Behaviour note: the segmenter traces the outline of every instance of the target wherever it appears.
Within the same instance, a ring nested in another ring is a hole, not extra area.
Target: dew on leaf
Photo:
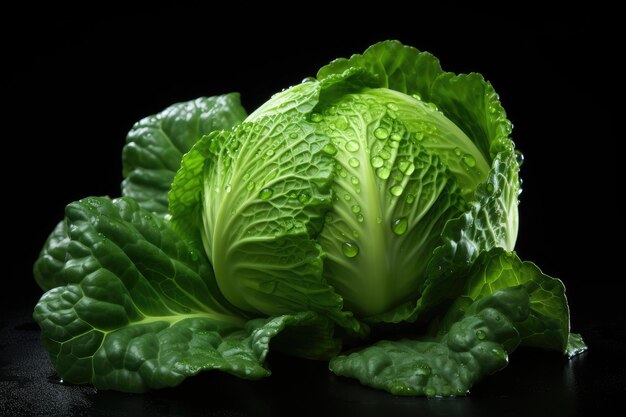
[[[384,165],[384,160],[380,157],[378,156],[376,156],[371,159],[371,163],[374,168],[377,168],[382,167],[383,163]]]
[[[259,196],[262,200],[267,200],[272,196],[273,192],[274,191],[270,188],[265,188],[260,191]]]
[[[386,166],[385,168],[384,166],[377,169],[376,173],[379,178],[385,180],[390,177],[390,171]]]
[[[471,155],[469,154],[467,154],[462,157],[462,160],[465,164],[466,165],[471,168],[476,166],[476,162],[475,158]]]
[[[330,155],[334,155],[337,153],[337,149],[332,144],[328,143],[322,149],[324,152]]]
[[[354,152],[358,151],[360,147],[358,143],[359,142],[353,141],[348,141],[345,146],[346,150],[350,152]]]
[[[400,185],[393,185],[389,190],[391,194],[395,196],[399,196],[401,195],[403,191],[403,187]]]
[[[389,131],[384,128],[378,127],[380,128],[375,129],[374,132],[375,137],[379,139],[384,139],[388,137],[389,135]]]
[[[353,258],[358,255],[359,251],[359,248],[355,242],[344,242],[342,245],[342,251],[344,255],[345,256],[349,258]]]
[[[397,235],[403,235],[407,230],[408,226],[408,222],[405,216],[400,218],[397,218],[392,221],[391,226],[393,233]]]

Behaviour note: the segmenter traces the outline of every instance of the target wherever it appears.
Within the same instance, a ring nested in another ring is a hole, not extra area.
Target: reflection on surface
[[[556,353],[525,349],[514,352],[508,367],[478,383],[468,397],[437,399],[398,397],[359,385],[356,381],[331,375],[325,362],[305,361],[277,354],[270,355],[269,362],[273,375],[261,381],[245,381],[220,372],[206,372],[188,379],[178,387],[138,395],[96,390],[92,387],[60,384],[48,359],[39,340],[39,331],[26,324],[31,321],[28,313],[7,320],[11,322],[0,330],[0,410],[9,411],[11,415],[51,415],[158,416],[195,415],[228,417],[257,416],[265,417],[296,416],[482,416],[566,416],[586,415],[585,410],[605,407],[626,391],[626,379],[614,359],[626,357],[626,342],[619,331],[613,331],[610,325],[585,330],[585,336],[591,350],[570,360]]]
[[[578,366],[584,366],[585,357],[581,356],[570,362],[560,355],[547,352],[524,350],[513,355],[512,362],[507,370],[493,375],[477,385],[468,397],[436,399],[398,397],[362,386],[352,380],[334,376],[327,371],[325,363],[305,361],[278,355],[271,358],[273,374],[270,378],[259,381],[246,381],[216,372],[211,372],[189,379],[179,387],[141,395],[128,395],[104,391],[90,397],[94,408],[135,415],[186,414],[201,411],[233,410],[237,413],[217,415],[252,416],[310,415],[339,416],[353,415],[364,416],[452,416],[527,415],[576,415],[578,410],[576,375]]]

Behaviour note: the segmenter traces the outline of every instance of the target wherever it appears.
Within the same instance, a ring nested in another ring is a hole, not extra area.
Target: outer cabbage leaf
[[[559,280],[546,276],[532,263],[520,261],[515,254],[496,248],[481,255],[472,266],[462,295],[454,302],[444,317],[434,321],[430,336],[411,340],[383,341],[346,356],[339,356],[331,361],[331,370],[337,374],[356,378],[366,385],[386,390],[397,395],[421,395],[434,396],[463,395],[481,378],[506,366],[509,355],[519,344],[561,350],[571,355],[583,352],[586,348],[580,336],[569,333],[569,313],[563,285]]]
[[[395,323],[407,320],[414,321],[424,314],[430,316],[434,309],[448,304],[461,294],[467,280],[468,272],[474,260],[483,252],[499,247],[512,251],[517,233],[517,214],[518,196],[520,192],[519,165],[515,152],[502,152],[493,162],[493,166],[486,181],[478,187],[473,200],[466,211],[457,218],[449,220],[442,232],[443,244],[436,249],[429,261],[428,267],[420,288],[421,298],[416,302],[407,302],[384,314],[368,318],[369,322],[382,322]]]
[[[358,379],[362,384],[387,391],[395,395],[457,396],[466,394],[471,386],[483,377],[504,368],[508,362],[508,355],[519,343],[519,335],[515,325],[528,316],[528,293],[521,286],[502,290],[471,304],[464,310],[459,309],[454,311],[456,318],[450,327],[435,337],[426,337],[413,340],[382,341],[349,355],[334,357],[330,363],[330,368],[335,374]]]
[[[510,138],[511,126],[492,86],[478,74],[458,75],[441,70],[439,63],[432,55],[404,45],[396,41],[386,41],[374,45],[361,54],[354,55],[349,59],[338,59],[318,71],[318,79],[323,83],[359,69],[369,72],[378,81],[367,85],[390,89],[413,96],[422,101],[429,102],[463,131],[473,141],[479,152],[468,149],[441,146],[445,141],[424,141],[424,146],[442,159],[452,172],[463,172],[461,168],[480,166],[481,156],[492,165],[487,179],[478,186],[476,181],[460,181],[462,192],[470,206],[466,213],[448,223],[441,235],[444,244],[435,251],[429,262],[428,271],[422,277],[419,284],[419,292],[427,295],[416,308],[415,300],[405,302],[387,312],[368,317],[369,322],[396,322],[416,319],[419,314],[458,296],[465,272],[480,253],[495,247],[502,247],[512,251],[517,235],[518,221],[517,200],[520,189],[518,176],[519,164]],[[457,168],[454,164],[454,160],[467,161],[466,166],[462,164]],[[420,293],[414,293],[416,299]]]
[[[46,241],[39,256],[34,265],[33,271],[36,282],[45,292],[53,288],[67,284],[68,278],[58,272],[63,269],[71,240],[68,236],[67,229],[67,223],[61,220],[57,225]]]
[[[200,137],[215,130],[228,129],[242,121],[247,115],[240,103],[239,94],[231,93],[223,95],[210,97],[202,97],[191,101],[175,104],[155,115],[147,117],[136,123],[128,134],[123,152],[123,174],[125,178],[122,184],[122,195],[135,199],[141,207],[153,212],[161,214],[167,213],[168,203],[167,195],[183,155],[187,152]]]
[[[354,54],[350,59],[340,58],[335,60],[320,69],[317,74],[317,78],[321,81],[336,74],[341,74],[350,69],[356,67],[363,68],[372,74],[377,81],[375,86],[387,88],[410,95],[416,94],[426,101],[431,101],[430,92],[431,86],[435,79],[443,73],[438,59],[428,52],[421,52],[415,48],[403,45],[397,41],[384,41],[371,46],[362,54]]]
[[[419,277],[423,276],[434,249],[442,243],[440,236],[446,222],[462,213],[464,207],[460,189],[448,168],[425,143],[435,139],[437,133],[428,127],[421,131],[429,122],[411,124],[422,116],[425,120],[432,120],[434,111],[422,103],[409,98],[413,103],[405,103],[392,92],[370,89],[359,93],[346,95],[328,102],[320,103],[311,117],[318,133],[329,137],[333,147],[335,176],[332,187],[334,198],[332,209],[326,215],[324,228],[317,239],[327,255],[324,266],[325,277],[344,298],[347,307],[363,317],[385,312],[400,302],[416,298],[420,282]]]
[[[242,124],[228,132],[217,132],[202,139],[183,160],[181,169],[177,174],[170,194],[172,218],[175,227],[189,239],[198,239],[197,230],[201,231],[201,239],[215,271],[220,290],[238,308],[256,314],[272,315],[311,310],[324,314],[354,332],[364,331],[350,313],[342,311],[343,300],[322,277],[323,253],[315,238],[322,226],[324,214],[331,205],[330,185],[333,172],[332,160],[328,153],[328,138],[318,135],[298,109],[302,106],[293,106],[284,113],[263,117]]]
[[[422,289],[422,297],[418,302],[417,313],[423,313],[460,295],[461,288],[466,284],[468,269],[476,258],[482,253],[498,247],[508,250],[513,250],[517,232],[518,195],[520,191],[519,168],[516,156],[513,152],[499,154],[493,163],[493,167],[486,182],[477,189],[474,201],[470,203],[470,208],[461,216],[448,222],[442,234],[445,243],[435,251],[429,263],[427,278]]]
[[[521,285],[526,289],[530,297],[530,313],[527,319],[519,323],[516,327],[520,334],[522,345],[532,346],[561,351],[566,353],[570,336],[569,319],[569,311],[563,283],[558,279],[547,276],[532,262],[523,262],[512,252],[507,252],[500,248],[496,248],[488,252],[485,252],[479,256],[468,274],[469,278],[465,284],[462,294],[476,300],[489,295],[498,290],[509,287]]]
[[[204,256],[186,245],[170,228],[166,221],[142,209],[131,199],[110,200],[103,198],[90,198],[68,205],[64,230],[67,235],[62,246],[53,249],[67,253],[54,273],[56,281],[64,280],[67,285],[55,288],[45,294],[36,307],[34,317],[43,330],[44,344],[49,352],[60,376],[66,381],[76,383],[92,383],[99,388],[135,392],[176,385],[186,377],[203,370],[218,369],[245,378],[256,379],[270,374],[262,365],[271,339],[283,331],[277,340],[278,346],[298,342],[294,352],[306,357],[329,358],[339,349],[339,342],[333,338],[333,325],[329,320],[313,312],[306,312],[266,319],[245,320],[234,313],[216,297],[212,273]],[[307,332],[311,337],[305,341],[301,335]]]
[[[219,293],[211,267],[204,255],[182,240],[172,229],[167,221],[140,208],[134,200],[127,198],[112,200],[106,198],[92,197],[71,204],[66,207],[65,218],[52,233],[34,266],[34,273],[40,286],[46,290],[63,285],[78,284],[90,274],[103,269],[123,278],[127,283],[133,297],[143,301],[138,306],[144,311],[152,311],[152,308],[187,309],[207,308],[230,316],[232,307]],[[152,288],[151,281],[157,282],[166,296],[169,290],[173,291],[174,296],[162,298]]]
[[[332,62],[318,71],[317,78],[322,80],[355,67],[364,68],[376,77],[378,82],[375,86],[387,88],[410,95],[417,95],[422,100],[434,103],[445,115],[459,126],[475,143],[486,157],[495,158],[498,152],[512,149],[513,145],[508,136],[511,132],[512,126],[491,84],[483,79],[481,75],[476,73],[456,75],[442,70],[438,60],[428,52],[421,52],[416,48],[403,45],[397,41],[384,41],[371,46],[362,54],[355,54],[350,59],[341,58]]]

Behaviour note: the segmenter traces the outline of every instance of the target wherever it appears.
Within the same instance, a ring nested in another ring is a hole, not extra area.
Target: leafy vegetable
[[[215,130],[231,128],[242,121],[247,115],[240,103],[238,93],[232,93],[220,96],[199,98],[190,102],[174,104],[156,115],[145,118],[134,125],[127,137],[127,142],[122,153],[124,180],[122,184],[122,195],[136,199],[141,207],[157,213],[167,213],[168,204],[167,195],[183,154],[189,151],[198,138]]]
[[[580,336],[569,332],[569,311],[561,281],[543,274],[534,264],[521,261],[513,251],[518,229],[519,170],[522,158],[510,138],[511,126],[492,86],[477,74],[457,75],[443,71],[435,57],[392,40],[371,46],[364,54],[336,60],[321,69],[316,77],[277,94],[247,117],[235,93],[177,104],[134,125],[123,151],[124,177],[121,199],[91,197],[68,205],[65,219],[54,229],[33,269],[38,283],[46,292],[33,313],[43,332],[43,340],[60,375],[67,381],[132,392],[177,385],[186,377],[204,370],[217,369],[252,380],[270,374],[263,364],[270,347],[305,358],[329,360],[331,371],[398,395],[463,396],[475,382],[505,366],[512,351],[520,344],[558,350],[571,356],[587,349]],[[399,322],[430,324],[428,333],[363,346],[372,327],[396,328]],[[337,356],[344,344],[353,345],[351,353]]]

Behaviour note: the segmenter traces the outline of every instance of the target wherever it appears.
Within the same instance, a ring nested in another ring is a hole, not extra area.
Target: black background
[[[307,6],[289,13],[278,11],[267,17],[242,5],[220,13],[207,7],[167,5],[136,10],[30,10],[2,14],[3,79],[3,227],[5,243],[3,304],[11,318],[31,309],[41,294],[32,277],[31,266],[51,229],[62,217],[65,204],[88,195],[118,196],[121,179],[121,152],[125,135],[135,121],[180,101],[239,90],[244,107],[250,112],[275,92],[299,82],[332,59],[361,51],[379,40],[394,38],[437,55],[446,71],[481,73],[494,85],[514,126],[513,138],[525,157],[517,250],[522,259],[533,260],[548,274],[562,278],[568,289],[573,329],[597,335],[599,343],[624,348],[622,281],[624,221],[617,199],[623,189],[623,156],[617,144],[618,112],[614,97],[624,75],[611,58],[616,49],[611,10],[518,9],[505,12],[489,7],[446,6],[439,9],[393,10],[361,9],[341,15],[330,6]],[[276,415],[290,408],[275,408],[277,403],[301,405],[292,391],[290,402],[274,391],[297,383],[305,392],[309,383],[354,392],[379,401],[402,401],[329,376],[319,366],[276,356],[274,369],[277,385],[241,383],[222,376],[198,377],[214,389],[252,391],[241,395],[266,404],[259,415]],[[508,368],[500,382],[523,378],[525,366],[549,370],[551,361],[539,366],[543,354],[520,352],[520,365]],[[205,404],[205,411],[236,410],[254,415],[254,407],[241,405],[247,400],[222,391],[217,409]],[[522,390],[519,386],[490,384],[476,390],[488,397],[493,389],[506,398],[507,389]],[[116,401],[129,401],[139,414],[154,397],[115,397]],[[623,383],[597,388],[606,401],[625,388]],[[470,412],[460,403],[445,402],[448,412]],[[605,375],[587,365],[588,378],[603,380]],[[421,403],[420,410],[437,415],[437,405]],[[164,394],[163,401],[184,394],[184,387]],[[530,389],[528,402],[550,399]],[[101,399],[84,405],[106,410],[107,403]],[[328,391],[302,401],[328,401]],[[580,394],[593,407],[600,406],[592,396]],[[308,382],[296,369],[310,370],[312,376]],[[557,360],[559,379],[567,365]],[[188,409],[169,413],[196,411],[191,398]],[[203,385],[186,385],[193,394]],[[415,403],[401,402],[406,412]],[[366,408],[375,415],[377,406]]]

